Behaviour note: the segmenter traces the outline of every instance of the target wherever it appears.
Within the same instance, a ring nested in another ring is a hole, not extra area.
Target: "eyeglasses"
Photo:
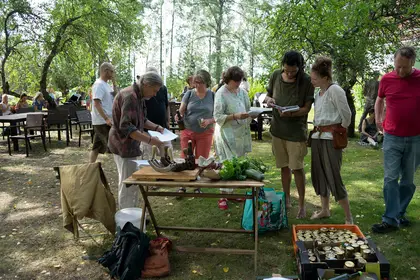
[[[197,84],[204,84],[204,82],[203,81],[195,80],[194,79],[194,83]]]
[[[299,68],[295,69],[297,70],[289,71],[283,68],[283,72],[287,74],[296,74],[299,70]]]

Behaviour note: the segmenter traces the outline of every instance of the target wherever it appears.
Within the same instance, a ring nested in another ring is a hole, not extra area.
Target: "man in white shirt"
[[[94,131],[94,137],[92,150],[90,154],[90,162],[92,163],[96,161],[99,153],[104,154],[108,149],[107,147],[109,131],[112,125],[112,108],[114,96],[117,92],[115,80],[115,69],[113,65],[105,61],[100,67],[100,78],[95,81],[92,88],[92,95],[93,103],[91,115],[92,115],[92,123]],[[112,79],[113,88],[106,82]]]

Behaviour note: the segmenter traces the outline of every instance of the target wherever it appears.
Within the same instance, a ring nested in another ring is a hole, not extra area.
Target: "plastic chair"
[[[91,135],[91,141],[93,144],[93,134],[94,132],[92,127],[92,123],[91,112],[87,110],[84,110],[80,111],[76,111],[77,121],[79,128],[79,148],[81,145],[81,137],[82,133],[90,133]]]
[[[25,134],[8,136],[8,147],[9,155],[12,155],[11,150],[10,139],[25,140],[25,144],[26,156],[29,157],[29,149],[32,150],[31,143],[30,145],[30,140],[36,138],[41,138],[45,151],[47,151],[45,140],[45,133],[44,120],[43,122],[44,114],[35,113],[27,115],[26,123],[23,127]],[[39,131],[40,133],[39,135],[35,134],[31,135],[29,131]]]
[[[51,145],[51,139],[50,132],[53,131],[57,131],[58,133],[58,139],[61,140],[61,131],[65,131],[66,133],[66,145],[69,146],[69,131],[68,112],[69,111],[64,108],[60,109],[61,108],[57,108],[57,109],[48,111],[47,126],[47,127],[49,142]]]

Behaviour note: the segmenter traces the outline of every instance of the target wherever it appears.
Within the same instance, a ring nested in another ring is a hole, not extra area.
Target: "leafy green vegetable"
[[[222,169],[221,169],[219,174],[221,178],[221,179],[225,180],[229,180],[235,177],[235,169],[232,162],[228,160],[227,160],[223,162],[223,164]]]
[[[237,158],[235,157],[230,160],[224,160],[222,168],[219,174],[222,180],[246,180],[247,176],[246,175],[246,170],[253,169],[262,173],[264,173],[268,169],[266,165],[260,160],[245,157]]]

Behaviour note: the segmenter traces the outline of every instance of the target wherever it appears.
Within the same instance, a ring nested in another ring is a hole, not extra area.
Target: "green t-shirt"
[[[267,90],[268,96],[274,98],[276,104],[280,106],[290,106],[297,105],[303,107],[307,101],[313,102],[314,98],[314,88],[311,83],[309,75],[305,74],[300,84],[296,82],[290,83],[283,81],[282,75],[282,70],[276,70],[272,75],[270,79],[269,86]],[[271,134],[276,137],[285,140],[295,142],[304,142],[307,138],[307,115],[296,117],[280,117],[280,113],[275,109],[273,109],[273,117],[270,130]]]

